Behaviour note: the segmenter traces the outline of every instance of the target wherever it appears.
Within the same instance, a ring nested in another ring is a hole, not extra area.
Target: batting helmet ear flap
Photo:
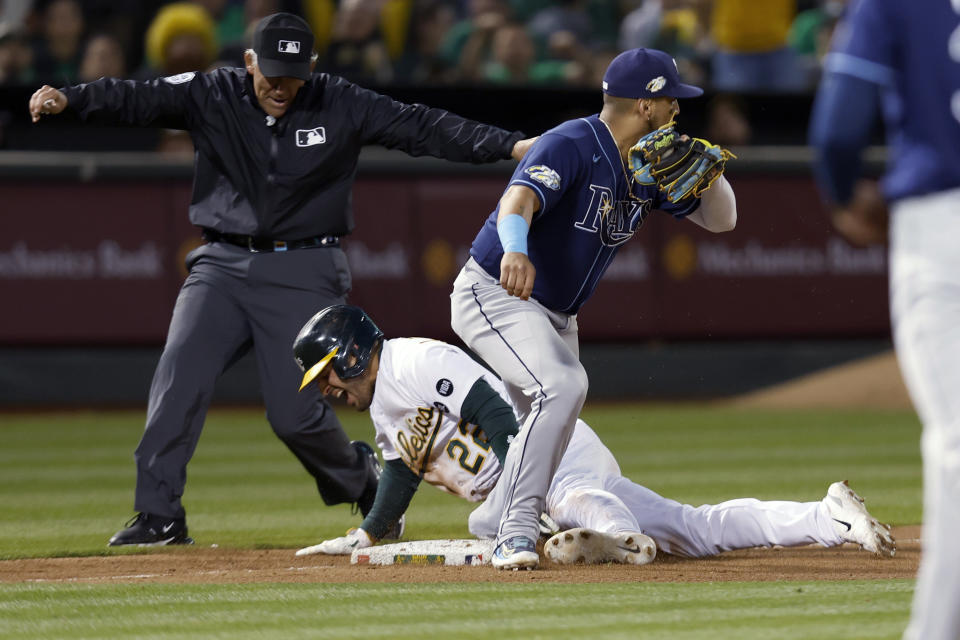
[[[373,355],[379,352],[384,334],[361,308],[348,305],[333,305],[318,312],[301,330],[294,343],[293,349],[295,359],[305,374],[301,382],[301,390],[315,380],[327,366],[332,366],[334,372],[342,379],[354,378],[363,374],[367,369]]]
[[[335,348],[329,354],[305,371],[299,390],[302,391],[307,386],[324,370],[331,360],[338,352],[339,348]]]

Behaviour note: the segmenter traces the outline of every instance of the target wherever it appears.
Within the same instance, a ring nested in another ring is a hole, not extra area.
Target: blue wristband
[[[527,255],[527,237],[529,230],[529,226],[525,219],[519,214],[508,214],[498,221],[497,226],[497,231],[504,253],[511,252],[517,252]]]

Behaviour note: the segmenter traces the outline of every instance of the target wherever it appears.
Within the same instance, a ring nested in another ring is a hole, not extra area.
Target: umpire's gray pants
[[[292,356],[292,344],[301,327],[322,307],[343,302],[352,284],[345,255],[339,248],[317,248],[275,253],[254,253],[225,243],[209,243],[187,255],[188,276],[177,298],[166,343],[151,385],[145,432],[135,453],[137,472],[135,510],[168,517],[185,517],[181,500],[185,485],[187,464],[195,451],[217,378],[252,347],[256,358],[268,420],[274,431],[315,479],[322,498],[328,504],[353,501],[361,495],[367,481],[368,465],[352,448],[336,416],[316,387],[297,393],[302,375]]]
[[[451,297],[452,328],[469,347],[491,366],[502,379],[523,423],[508,451],[501,477],[484,505],[503,505],[497,537],[497,544],[515,535],[524,535],[533,540],[539,537],[539,516],[543,510],[548,489],[569,441],[587,393],[587,377],[579,358],[576,316],[552,312],[533,300],[525,301],[510,295],[471,258],[457,277]]]

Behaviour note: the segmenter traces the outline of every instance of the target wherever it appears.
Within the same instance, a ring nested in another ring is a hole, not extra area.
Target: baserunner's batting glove
[[[335,555],[349,555],[356,549],[366,548],[372,546],[375,542],[363,528],[354,528],[349,530],[345,536],[329,540],[324,541],[318,544],[300,549],[296,552],[296,556],[301,556],[318,554]]]
[[[642,137],[628,152],[630,170],[637,183],[649,186],[656,185],[669,202],[676,203],[691,197],[698,197],[722,175],[727,160],[735,157],[731,152],[700,138],[691,138],[676,131],[675,123],[671,122]]]

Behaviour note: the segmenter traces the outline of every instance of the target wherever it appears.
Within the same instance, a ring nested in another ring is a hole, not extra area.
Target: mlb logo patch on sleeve
[[[325,131],[323,126],[312,129],[298,129],[296,132],[296,145],[299,147],[305,147],[326,143]]]
[[[179,84],[191,81],[195,76],[195,72],[188,72],[162,78],[164,81],[170,84]]]

